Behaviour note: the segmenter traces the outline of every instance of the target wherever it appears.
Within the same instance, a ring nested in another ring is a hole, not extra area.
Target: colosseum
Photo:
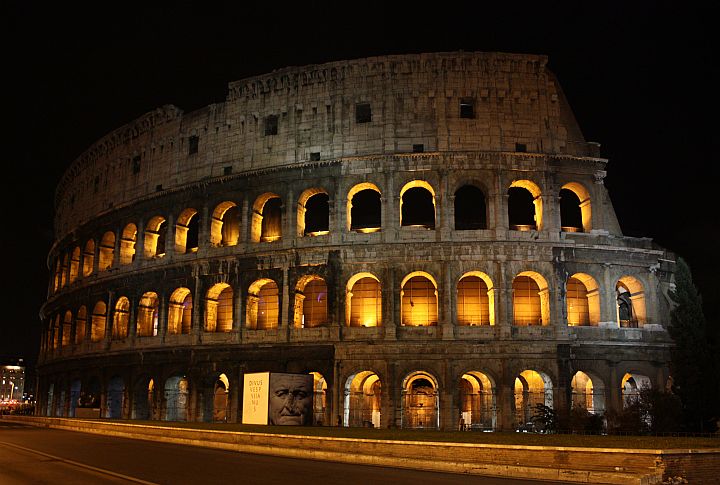
[[[647,239],[623,236],[604,183],[608,160],[601,157],[598,143],[586,142],[546,57],[538,55],[458,52],[377,57],[284,69],[230,83],[225,101],[187,113],[170,104],[154,110],[104,136],[85,151],[63,175],[56,192],[55,241],[48,257],[51,279],[41,315],[43,326],[39,366],[39,414],[55,416],[93,415],[103,418],[241,422],[243,375],[253,372],[311,373],[314,377],[314,425],[406,428],[510,430],[526,426],[538,402],[563,412],[580,405],[592,413],[618,411],[644,387],[664,388],[669,378],[669,299],[675,257]]]

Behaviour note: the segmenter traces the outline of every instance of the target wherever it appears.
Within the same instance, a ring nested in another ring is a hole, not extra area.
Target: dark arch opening
[[[480,188],[470,185],[466,185],[459,188],[455,193],[454,210],[455,208],[455,230],[467,230],[486,229],[486,209],[485,196]]]
[[[563,230],[568,229],[573,232],[580,232],[583,230],[582,217],[582,212],[580,206],[581,201],[574,191],[567,189],[561,189],[560,194],[560,203],[561,225]]]
[[[186,243],[186,253],[196,252],[199,246],[199,219],[200,219],[198,214],[194,214],[188,222],[187,228],[188,227]]]
[[[435,212],[432,195],[427,189],[420,187],[412,187],[405,192],[402,197],[402,226],[423,226],[429,229],[435,229]]]
[[[530,226],[530,229],[536,229],[535,212],[534,198],[530,191],[521,187],[511,187],[508,191],[508,213],[510,229],[519,229],[524,226]]]
[[[381,196],[377,191],[370,189],[365,189],[356,193],[351,200],[351,230],[365,229],[370,228],[381,228]]]
[[[304,235],[329,230],[329,195],[321,192],[310,197],[305,204],[305,226]]]
[[[158,227],[157,231],[158,235],[155,255],[161,255],[165,254],[166,250],[167,221],[164,220]]]

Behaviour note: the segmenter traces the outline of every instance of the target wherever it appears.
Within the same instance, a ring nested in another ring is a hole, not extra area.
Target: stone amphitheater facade
[[[51,276],[47,301],[41,311],[43,326],[39,367],[39,413],[70,417],[95,407],[106,418],[224,421],[240,421],[243,374],[258,371],[314,373],[315,424],[330,425],[455,429],[460,425],[477,429],[510,430],[525,426],[538,402],[562,412],[579,405],[591,412],[618,411],[644,386],[665,387],[671,341],[666,331],[674,257],[645,238],[623,237],[604,183],[607,160],[600,157],[598,144],[586,142],[545,56],[457,52],[379,57],[284,69],[229,84],[227,100],[186,114],[173,105],[158,108],[104,136],[69,166],[56,191],[55,242],[48,257]]]

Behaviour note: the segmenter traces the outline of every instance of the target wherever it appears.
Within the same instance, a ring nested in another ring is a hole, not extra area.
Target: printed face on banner
[[[271,373],[270,378],[269,407],[269,424],[280,425],[308,425],[312,423],[313,403],[313,376],[300,374],[281,374]]]

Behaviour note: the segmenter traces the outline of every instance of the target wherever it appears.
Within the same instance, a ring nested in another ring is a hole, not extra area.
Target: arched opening
[[[83,386],[79,400],[78,405],[79,408],[91,409],[94,411],[89,414],[95,417],[101,417],[101,388],[100,379],[96,376],[94,376],[89,379],[86,386]]]
[[[130,302],[127,297],[122,296],[117,300],[114,311],[112,333],[112,339],[117,340],[128,338]]]
[[[56,349],[60,348],[60,333],[61,323],[60,321],[61,317],[59,313],[55,317],[52,329],[52,349]]]
[[[137,226],[131,222],[130,224],[126,225],[122,232],[119,251],[120,251],[120,265],[126,265],[132,263],[135,259],[135,247],[137,236]]]
[[[64,315],[62,326],[62,339],[61,343],[62,347],[69,346],[71,342],[72,314],[70,311],[66,311]]]
[[[314,188],[306,190],[302,193],[298,201],[297,213],[298,229],[298,236],[317,236],[324,235],[329,233],[329,195],[322,189]]]
[[[68,413],[68,417],[75,417],[76,411],[80,397],[81,393],[81,381],[78,379],[76,379],[71,382],[70,387],[70,397]]]
[[[118,419],[122,418],[125,398],[125,385],[121,376],[114,376],[109,380],[106,391],[106,408],[105,417],[111,419]]]
[[[153,216],[146,226],[144,234],[144,254],[146,258],[163,257],[166,251],[167,221],[161,216]]]
[[[295,293],[294,318],[294,328],[310,328],[324,326],[328,324],[328,289],[324,279],[316,275],[305,275],[298,282]]]
[[[215,383],[213,393],[213,403],[212,422],[227,422],[228,415],[229,389],[230,389],[228,377],[224,373],[219,375],[219,376]]]
[[[188,288],[183,287],[175,289],[170,298],[168,313],[168,334],[172,335],[181,334],[189,334],[192,326],[192,315],[193,303],[191,291]]]
[[[323,375],[317,372],[309,372],[313,377],[313,425],[322,426],[326,424],[327,402],[326,404],[327,390],[327,383]]]
[[[400,202],[401,226],[431,229],[435,229],[435,193],[429,183],[419,180],[415,180],[406,184],[400,192]]]
[[[225,201],[218,205],[213,212],[210,231],[210,241],[213,246],[233,246],[238,243],[240,232],[241,217],[239,209],[235,203],[230,201]]]
[[[549,292],[547,282],[540,274],[531,271],[527,271],[519,274],[514,278],[512,286],[513,292],[513,323],[517,326],[549,325]]]
[[[157,293],[153,292],[147,292],[142,295],[138,305],[137,324],[137,335],[141,337],[158,336],[158,319],[159,299]]]
[[[434,280],[429,274],[422,272],[415,272],[406,276],[402,282],[401,287],[401,325],[406,326],[436,326],[438,318],[438,309],[437,286]]]
[[[404,379],[402,393],[402,428],[415,429],[437,429],[439,426],[439,410],[438,387],[436,379],[429,374],[424,372],[415,372]]]
[[[514,399],[516,418],[516,427],[535,429],[532,418],[536,413],[538,406],[543,405],[553,409],[552,380],[544,373],[532,370],[525,370],[516,377],[514,385]]]
[[[253,206],[253,210],[251,228],[251,238],[252,242],[271,242],[281,239],[282,233],[282,201],[278,195],[271,193],[265,193],[257,198]]]
[[[233,289],[228,283],[217,283],[208,290],[206,299],[205,332],[228,332],[232,331],[233,325]]]
[[[60,288],[61,272],[60,258],[56,258],[53,267],[53,276],[52,274],[53,282],[53,292],[56,292]]]
[[[164,421],[187,421],[187,410],[189,398],[189,384],[185,376],[174,376],[167,379],[164,389],[165,409]]]
[[[62,260],[61,270],[60,277],[60,288],[65,287],[67,283],[69,267],[69,257],[67,253],[63,255]]]
[[[381,286],[377,277],[370,273],[357,273],[350,278],[346,286],[346,306],[347,324],[352,327],[373,327],[382,325],[382,303]]]
[[[496,408],[495,385],[486,374],[476,371],[471,371],[466,373],[461,377],[460,384],[460,410],[461,414],[460,429],[487,430],[494,430],[496,426]]]
[[[133,407],[131,417],[132,419],[141,420],[148,420],[153,418],[154,412],[155,395],[154,394],[154,380],[146,376],[140,378],[136,383],[133,393]]]
[[[572,182],[562,186],[560,193],[560,205],[561,225],[562,231],[569,232],[590,232],[592,229],[592,215],[590,195],[586,188],[582,185],[576,182]]]
[[[457,190],[454,195],[454,214],[455,230],[471,230],[486,229],[487,225],[485,195],[482,190],[475,186],[471,185],[464,185]]]
[[[623,328],[635,328],[642,327],[646,322],[646,313],[644,289],[642,284],[637,278],[630,276],[624,276],[618,281],[616,285],[617,317],[619,326]]]
[[[348,230],[364,233],[368,233],[380,231],[382,223],[381,208],[381,194],[379,189],[374,184],[365,182],[357,185],[352,188],[348,194],[347,207]]]
[[[379,428],[381,415],[381,397],[382,393],[381,382],[378,375],[371,371],[361,371],[350,376],[345,383],[343,413],[343,425],[346,427],[362,427]]]
[[[651,380],[646,376],[633,373],[626,373],[622,380],[621,385],[623,404],[623,408],[629,407],[638,403],[640,399],[640,393],[644,390],[651,389]]]
[[[91,319],[91,342],[97,342],[103,340],[105,335],[106,320],[107,316],[106,314],[107,310],[106,304],[102,301],[98,301],[94,306]]]
[[[567,280],[566,287],[567,320],[569,326],[585,326],[590,325],[597,326],[600,319],[600,301],[598,285],[594,278],[589,275],[582,273],[576,273]]]
[[[508,190],[508,217],[510,229],[522,231],[537,230],[542,230],[542,201],[540,189],[535,183],[527,180],[519,180],[513,182]]]
[[[84,305],[79,308],[76,316],[75,331],[75,345],[81,345],[85,337],[87,322],[87,309]]]
[[[491,279],[485,273],[472,271],[464,274],[459,281],[457,287],[457,313],[458,325],[464,326],[491,325],[495,325],[494,312],[494,290]]]
[[[70,284],[74,283],[77,279],[79,274],[80,256],[80,247],[76,246],[73,251],[70,259],[69,276],[69,282]]]
[[[176,225],[175,250],[177,254],[187,254],[197,252],[199,245],[199,216],[197,210],[191,208],[187,208],[180,213]]]
[[[99,271],[106,271],[112,266],[114,257],[115,235],[113,232],[108,231],[103,236],[100,243],[99,252],[99,261],[98,263]]]
[[[247,305],[247,322],[248,328],[261,330],[277,328],[279,315],[279,292],[277,284],[273,280],[264,278],[256,281],[249,287]]]
[[[95,254],[95,245],[94,240],[91,239],[86,242],[85,247],[83,254],[83,276],[86,277],[92,274],[93,270]]]
[[[604,386],[601,380],[582,371],[579,371],[575,373],[571,382],[572,396],[571,404],[573,409],[577,408],[584,409],[593,414],[603,414],[605,409],[605,399]]]

